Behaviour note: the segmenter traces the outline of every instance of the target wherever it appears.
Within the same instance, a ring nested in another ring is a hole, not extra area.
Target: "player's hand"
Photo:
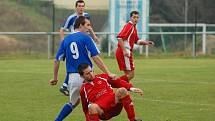
[[[117,78],[116,75],[117,74],[109,73],[108,76],[112,79],[116,79]]]
[[[123,50],[124,57],[125,56],[129,58],[130,56],[130,54],[126,51],[128,50]]]
[[[91,25],[89,26],[88,27],[89,32],[92,32],[93,30]]]
[[[130,91],[141,95],[142,97],[143,95],[143,91],[142,90],[138,88],[132,88],[134,87],[130,88]]]
[[[59,80],[51,79],[49,82],[50,85],[56,85],[58,81]]]
[[[92,27],[90,26],[88,26],[88,32],[91,34],[95,33],[94,32]]]
[[[99,38],[96,36],[94,36],[93,39],[96,43],[97,44],[101,43],[100,42]]]
[[[148,45],[153,46],[154,46],[154,42],[152,41],[148,41]]]

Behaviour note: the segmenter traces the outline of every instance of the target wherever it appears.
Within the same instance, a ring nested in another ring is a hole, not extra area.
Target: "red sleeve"
[[[131,24],[127,23],[120,32],[117,36],[117,38],[122,38],[123,40],[127,40],[128,38],[131,33],[133,25]]]
[[[88,108],[88,104],[87,100],[85,96],[84,87],[83,89],[84,85],[84,83],[80,90],[80,94],[81,98],[82,108],[85,115],[86,121],[90,121],[89,117]]]
[[[107,75],[109,74],[98,74],[100,75],[95,75],[106,79],[107,79],[107,82],[112,86],[110,87],[117,88],[123,87],[126,88],[128,90],[130,90],[131,86],[132,87],[134,86],[130,83],[129,83],[126,81],[119,78],[114,79],[116,80],[110,79],[112,78]]]
[[[135,37],[135,42],[136,44],[139,39],[137,32],[137,29],[135,27],[135,34],[136,32]]]
[[[135,32],[134,39],[135,39],[134,42],[135,43],[137,44],[137,42],[139,39],[137,32],[137,28],[135,26],[134,29],[134,34]]]
[[[130,90],[131,86],[132,87],[134,86],[130,83],[129,83],[126,81],[119,78],[118,78],[114,80],[109,78],[108,81],[109,84],[114,88],[119,88],[123,87],[127,89],[128,90]]]

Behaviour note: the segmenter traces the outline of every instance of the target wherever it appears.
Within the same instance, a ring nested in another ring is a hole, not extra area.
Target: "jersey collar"
[[[130,23],[135,26],[137,25],[135,24],[131,21],[128,22]]]
[[[74,13],[78,16],[80,15],[76,12]],[[83,12],[81,16],[84,16],[84,12]]]
[[[76,30],[72,33],[77,33],[81,31]]]

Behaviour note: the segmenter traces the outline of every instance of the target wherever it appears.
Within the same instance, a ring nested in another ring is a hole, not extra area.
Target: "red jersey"
[[[94,103],[98,100],[99,100],[108,96],[110,96],[114,95],[114,93],[112,87],[116,88],[125,87],[128,91],[132,86],[133,85],[123,80],[119,79],[113,80],[106,74],[98,74],[100,75],[96,75],[93,81],[90,82],[86,82],[81,86],[80,93],[82,103],[82,107],[85,114],[86,120],[88,120],[88,106],[90,103]]]
[[[136,42],[140,39],[139,38],[137,34],[137,32],[136,25],[134,25],[130,20],[123,28],[117,36],[117,38],[119,38],[123,39],[125,48],[130,49],[131,52],[133,49],[134,43],[138,43]],[[119,43],[118,46],[119,47],[120,47]]]
[[[97,100],[98,100],[104,96],[111,94],[113,94],[113,90],[111,86],[108,82],[109,77],[106,75],[96,75],[95,79],[91,82],[88,82],[84,83],[82,87],[83,87],[84,92],[85,96],[89,102],[93,103],[94,102]]]

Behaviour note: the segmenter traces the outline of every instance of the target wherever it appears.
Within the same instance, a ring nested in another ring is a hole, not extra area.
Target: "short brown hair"
[[[76,29],[80,27],[80,25],[84,25],[85,23],[85,19],[87,18],[83,16],[79,16],[75,21],[74,25],[74,29]]]
[[[78,73],[81,75],[79,76],[83,76],[84,72],[84,70],[88,68],[90,65],[85,63],[81,64],[78,66]]]
[[[135,14],[139,14],[139,12],[137,11],[133,11],[130,13],[130,17],[134,16],[132,15]]]
[[[85,2],[82,0],[77,0],[76,2],[76,6],[75,7],[79,6],[78,5],[78,3],[84,3],[85,6]]]

